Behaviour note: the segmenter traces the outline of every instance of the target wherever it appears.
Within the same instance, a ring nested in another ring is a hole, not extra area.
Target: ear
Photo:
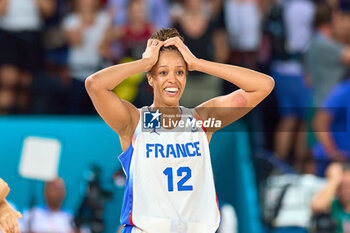
[[[153,87],[153,79],[149,71],[147,74],[147,76],[148,82],[151,87]]]

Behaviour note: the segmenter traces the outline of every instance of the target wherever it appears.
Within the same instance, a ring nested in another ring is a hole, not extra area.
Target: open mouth
[[[172,97],[177,95],[179,91],[179,88],[173,87],[169,87],[164,89],[166,93],[168,96],[172,96]]]

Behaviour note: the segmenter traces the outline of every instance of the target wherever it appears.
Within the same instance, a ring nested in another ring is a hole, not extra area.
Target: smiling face
[[[181,97],[185,87],[186,83],[186,64],[181,54],[176,50],[166,50],[160,52],[158,61],[147,76],[149,84],[153,87],[154,91],[154,98],[153,105],[161,107],[175,107],[179,106],[179,101]]]

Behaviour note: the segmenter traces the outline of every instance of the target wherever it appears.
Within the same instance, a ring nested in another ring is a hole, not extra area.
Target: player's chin
[[[166,92],[163,96],[164,100],[166,101],[167,105],[178,105],[182,95],[182,92],[178,92],[178,93],[170,95],[169,96]]]

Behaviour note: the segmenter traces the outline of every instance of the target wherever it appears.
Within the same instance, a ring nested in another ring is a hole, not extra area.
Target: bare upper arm
[[[245,92],[242,88],[227,95],[216,97],[205,102],[195,108],[196,111],[200,116],[202,120],[206,120],[209,118],[214,118],[221,121],[222,123],[220,128],[214,128],[210,130],[213,132],[230,124],[245,115],[255,107],[262,100],[266,97],[262,93],[258,92]]]
[[[85,84],[87,91],[98,113],[101,117],[118,135],[120,139],[123,151],[128,147],[131,141],[133,134],[138,122],[140,116],[139,111],[134,105],[124,100],[119,98],[114,92],[94,87],[96,81],[87,80]]]

